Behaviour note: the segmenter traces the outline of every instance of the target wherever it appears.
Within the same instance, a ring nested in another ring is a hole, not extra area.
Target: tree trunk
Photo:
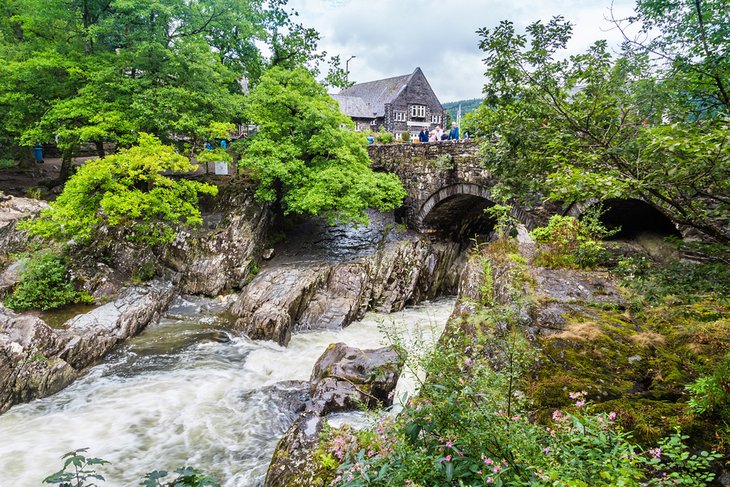
[[[105,156],[105,152],[104,148],[103,141],[95,141],[96,152],[99,158],[104,158]]]
[[[62,160],[59,177],[56,183],[62,185],[69,179],[73,172],[73,160],[74,146],[69,146],[71,147],[64,148],[62,152]]]

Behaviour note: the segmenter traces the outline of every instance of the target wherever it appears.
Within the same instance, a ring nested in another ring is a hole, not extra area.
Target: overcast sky
[[[547,21],[554,15],[562,15],[574,23],[574,35],[569,48],[573,52],[581,51],[597,39],[606,39],[618,45],[619,35],[605,19],[609,14],[610,0],[530,0],[526,1],[468,0],[436,1],[432,0],[289,0],[289,6],[299,13],[299,21],[306,26],[315,28],[321,36],[320,48],[330,55],[340,54],[343,61],[351,56],[357,56],[349,62],[350,80],[361,82],[407,74],[420,66],[441,102],[480,97],[483,84],[483,54],[478,48],[478,37],[474,32],[481,27],[492,28],[504,19],[512,20],[521,31],[530,23],[538,19]],[[634,0],[615,0],[613,9],[618,17],[631,14]]]

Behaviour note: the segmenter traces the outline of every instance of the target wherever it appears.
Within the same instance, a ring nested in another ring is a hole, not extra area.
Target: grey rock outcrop
[[[311,404],[307,409],[323,414],[354,409],[362,405],[372,408],[392,405],[391,392],[395,389],[403,364],[398,354],[391,346],[373,350],[361,350],[341,343],[330,345],[314,366],[310,383]]]
[[[157,320],[172,300],[174,288],[171,282],[154,281],[146,285],[129,289],[116,300],[92,311],[69,320],[62,329],[52,329],[39,318],[28,315],[18,315],[0,305],[0,414],[15,404],[52,394],[68,385],[121,341],[138,333],[150,323]]]
[[[342,343],[336,343],[329,346],[316,363],[313,369],[309,389],[311,397],[304,412],[300,414],[278,443],[266,476],[264,487],[307,487],[325,485],[321,475],[322,467],[314,457],[319,444],[319,437],[326,420],[325,414],[355,409],[362,405],[372,408],[390,405],[393,401],[389,396],[397,384],[402,365],[399,355],[390,347],[373,350],[361,350]]]
[[[48,207],[47,203],[43,201],[26,198],[16,197],[0,203],[0,258],[10,253],[22,249],[28,241],[29,237],[26,231],[19,231],[16,227],[18,222],[31,216],[35,216]]]
[[[265,270],[255,277],[231,308],[231,313],[238,317],[236,328],[254,339],[269,339],[286,346],[293,332],[315,329],[339,329],[362,317],[368,309],[389,312],[400,310],[406,305],[418,302],[455,289],[461,262],[458,243],[434,242],[425,237],[417,237],[386,244],[372,255],[352,262],[338,263],[320,263],[297,267],[283,266]]]
[[[271,213],[267,206],[255,201],[252,188],[242,188],[237,185],[232,188],[224,188],[222,196],[215,206],[214,211],[205,215],[204,219],[207,226],[194,232],[182,232],[171,246],[165,257],[166,263],[182,273],[181,292],[188,294],[200,294],[215,296],[228,289],[238,289],[244,286],[257,265],[255,256],[262,251],[265,237],[272,219]]]

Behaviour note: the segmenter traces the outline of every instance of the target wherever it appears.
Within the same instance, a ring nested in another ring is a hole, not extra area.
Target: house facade
[[[412,138],[416,137],[422,128],[430,130],[438,126],[443,126],[445,111],[421,69],[417,67],[411,74],[363,83],[356,84],[332,96],[340,105],[340,111],[352,118],[356,125],[357,130],[372,130],[377,131],[382,127],[400,139],[403,132],[409,132]]]

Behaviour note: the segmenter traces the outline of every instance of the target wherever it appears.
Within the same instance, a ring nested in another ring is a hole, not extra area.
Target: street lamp
[[[347,95],[347,91],[349,87],[349,61],[357,57],[354,55],[352,56],[346,60],[346,77],[345,81],[346,83],[345,92]]]

